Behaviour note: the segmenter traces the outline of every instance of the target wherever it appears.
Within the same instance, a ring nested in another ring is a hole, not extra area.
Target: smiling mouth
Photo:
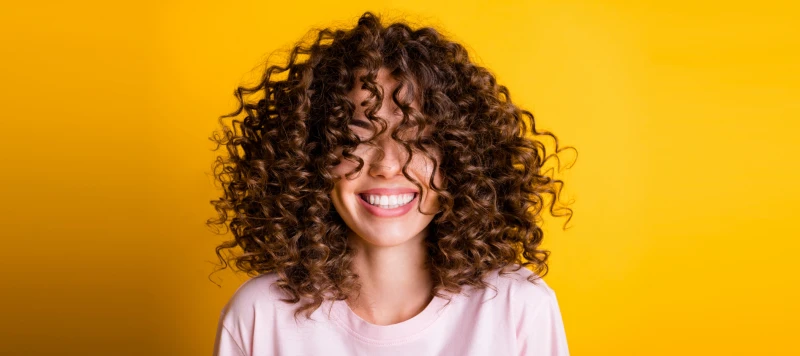
[[[398,208],[409,204],[415,200],[418,194],[418,193],[414,192],[416,193],[410,193],[413,194],[413,195],[409,201],[405,203],[401,204],[389,205],[378,205],[370,203],[368,198],[366,194],[358,194],[359,198],[366,203],[370,205],[378,208],[385,209],[389,210]]]

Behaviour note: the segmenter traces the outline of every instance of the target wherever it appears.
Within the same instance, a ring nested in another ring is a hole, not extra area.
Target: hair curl
[[[297,43],[291,51],[286,66],[269,65],[257,86],[239,86],[234,93],[240,107],[219,119],[234,117],[230,126],[214,133],[210,139],[228,150],[228,157],[218,156],[213,165],[214,176],[222,185],[224,193],[220,199],[211,201],[219,216],[206,222],[210,226],[229,227],[234,237],[215,248],[223,270],[233,258],[237,268],[252,276],[275,272],[278,276],[278,286],[292,297],[283,300],[293,304],[305,299],[294,315],[305,310],[307,317],[328,298],[343,300],[358,290],[357,276],[349,268],[354,252],[346,242],[348,228],[332,206],[330,195],[336,181],[330,170],[340,161],[334,151],[343,147],[342,157],[360,163],[351,174],[361,170],[365,162],[351,153],[362,141],[347,126],[356,106],[347,96],[356,81],[356,70],[364,70],[363,87],[373,94],[365,114],[371,121],[377,120],[385,131],[385,121],[375,115],[384,95],[374,81],[379,68],[385,68],[401,83],[391,95],[403,114],[403,120],[392,135],[410,153],[414,151],[431,157],[443,176],[443,187],[436,187],[432,176],[428,186],[438,194],[442,209],[436,215],[425,243],[429,257],[427,262],[434,284],[433,295],[448,298],[444,291],[458,293],[464,285],[482,288],[489,286],[482,279],[492,270],[518,264],[520,268],[534,267],[531,282],[547,274],[549,250],[539,249],[544,234],[539,226],[545,195],[554,197],[548,209],[553,216],[568,216],[565,227],[573,213],[557,215],[555,207],[564,182],[549,177],[542,168],[546,160],[559,154],[558,140],[551,132],[536,130],[533,115],[512,103],[507,87],[498,84],[490,71],[471,62],[465,47],[450,41],[431,27],[415,29],[402,22],[384,26],[378,17],[369,12],[363,14],[354,28],[347,30],[318,29],[312,44]],[[415,126],[422,128],[432,124],[434,142],[400,141],[396,132]],[[544,144],[532,138],[543,134],[555,140],[555,153],[547,157]],[[239,247],[243,253],[226,260],[220,251]],[[430,144],[444,153],[440,163],[428,153]],[[421,101],[420,111],[410,107],[411,96]],[[402,170],[407,179],[420,186],[406,171],[410,156]],[[264,94],[257,102],[244,99],[251,94]],[[409,95],[397,97],[401,87],[407,86]],[[234,118],[244,111],[247,117],[240,121]]]

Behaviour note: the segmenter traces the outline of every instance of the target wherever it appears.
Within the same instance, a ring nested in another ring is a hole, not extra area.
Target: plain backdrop
[[[204,223],[216,214],[209,202],[220,194],[211,177],[214,144],[207,138],[218,128],[217,117],[235,109],[234,88],[257,77],[270,52],[287,49],[314,27],[350,27],[364,11],[436,27],[469,49],[475,61],[488,67],[509,90],[514,101],[534,113],[538,127],[556,133],[562,146],[576,146],[579,156],[573,168],[559,172],[565,183],[562,198],[575,212],[565,231],[565,219],[546,216],[544,247],[552,250],[550,272],[545,279],[557,293],[572,355],[787,355],[800,353],[796,338],[798,321],[798,205],[800,198],[797,137],[800,126],[800,63],[796,5],[775,2],[631,1],[312,1],[260,1],[12,2],[0,10],[2,130],[0,293],[2,304],[0,355],[210,355],[220,309],[246,277],[227,271],[209,277],[215,262],[214,247],[225,237],[214,234]],[[575,159],[573,150],[561,154],[562,167]]]

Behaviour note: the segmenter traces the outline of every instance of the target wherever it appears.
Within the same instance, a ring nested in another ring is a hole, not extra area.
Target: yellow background
[[[366,10],[436,26],[462,43],[510,89],[514,100],[535,114],[539,127],[553,131],[564,145],[576,146],[580,155],[574,167],[561,175],[566,182],[563,201],[574,200],[575,215],[564,232],[564,219],[547,219],[545,246],[553,251],[548,282],[558,295],[571,352],[578,355],[796,355],[799,316],[798,237],[800,93],[798,6],[773,2],[633,1],[505,2],[403,1],[176,2],[19,2],[4,5],[0,15],[2,46],[2,218],[0,354],[7,355],[210,355],[220,309],[245,277],[226,271],[207,279],[216,260],[212,250],[221,239],[204,225],[215,214],[209,202],[219,193],[210,176],[213,144],[206,138],[217,128],[217,117],[234,109],[233,88],[252,78],[272,50],[285,49],[312,27],[350,25]],[[566,150],[561,162],[571,162],[575,154]]]

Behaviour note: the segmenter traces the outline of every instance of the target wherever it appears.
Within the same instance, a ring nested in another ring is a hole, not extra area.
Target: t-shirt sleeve
[[[248,356],[242,349],[239,343],[227,327],[224,325],[222,320],[220,320],[217,331],[214,348],[213,356]]]
[[[220,313],[213,356],[249,356],[253,349],[256,314],[265,314],[264,304],[268,305],[269,294],[266,289],[271,281],[268,276],[253,278],[245,282],[237,289],[223,308]]]
[[[516,302],[521,308],[516,330],[518,356],[568,356],[569,354],[565,330],[563,322],[555,292],[544,284],[537,286],[532,286],[517,291]]]

